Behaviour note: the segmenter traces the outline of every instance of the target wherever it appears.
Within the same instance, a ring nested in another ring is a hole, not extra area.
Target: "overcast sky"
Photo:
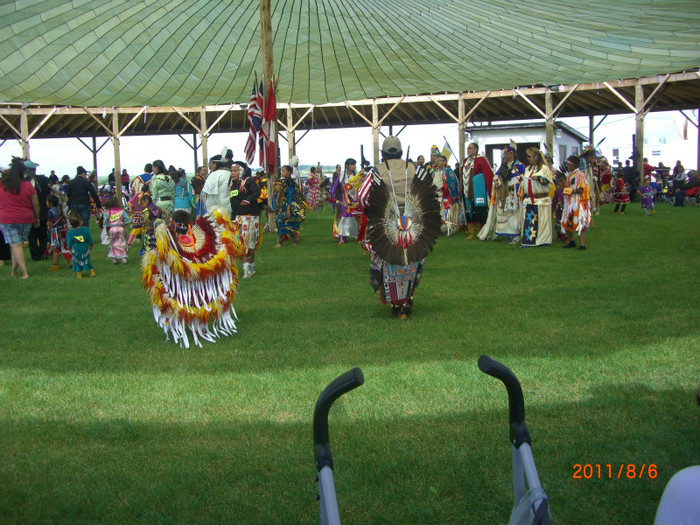
[[[297,153],[301,164],[335,165],[350,157],[360,160],[360,145],[364,145],[365,156],[373,162],[371,127],[331,130],[311,130],[297,145]],[[194,156],[191,148],[177,135],[121,138],[121,165],[132,175],[141,173],[145,164],[157,159],[192,173],[194,166]],[[683,139],[684,118],[678,111],[650,113],[645,120],[646,152],[664,139],[672,147],[661,150],[670,158],[660,158],[667,165],[674,165],[678,159],[688,168],[697,166],[697,128],[691,124],[688,128],[688,140]],[[74,139],[34,139],[30,141],[30,157],[40,165],[39,173],[49,174],[52,169],[59,175],[74,175],[79,164],[89,170],[93,167],[92,154],[78,140]],[[443,146],[445,136],[454,150],[458,151],[457,124],[441,125],[418,125],[406,127],[399,136],[406,151],[410,146],[410,155],[414,160],[419,154],[428,155],[432,145]],[[596,143],[603,139],[601,149],[630,146],[635,125],[633,115],[610,115],[595,132]],[[244,159],[243,149],[247,138],[247,133],[213,134],[209,140],[209,156],[220,153],[225,146],[233,150],[235,159]],[[112,145],[109,141],[98,154],[98,175],[105,176],[111,171],[114,162]],[[13,155],[21,155],[21,148],[16,140],[8,140],[0,149],[0,165],[6,166]],[[588,137],[588,118],[561,119]],[[288,146],[285,140],[279,139],[282,163],[288,163]],[[697,123],[697,111],[685,113],[693,116],[693,120]],[[388,135],[388,126],[381,129]],[[98,147],[105,139],[98,138]],[[187,135],[188,141],[192,142],[192,135]],[[304,133],[297,131],[297,139]],[[595,117],[597,122],[603,117]]]

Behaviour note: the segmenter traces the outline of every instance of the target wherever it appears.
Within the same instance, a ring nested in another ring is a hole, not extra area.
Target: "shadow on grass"
[[[3,488],[0,510],[4,522],[91,523],[197,523],[288,524],[317,523],[310,415],[308,424],[242,424],[237,422],[160,424],[123,419],[74,424],[65,422],[24,419],[3,422],[0,439],[5,458],[0,467],[0,484]],[[343,416],[343,402],[331,412],[331,443],[334,450],[336,487],[343,523],[412,523],[431,524],[507,522],[512,503],[510,459],[505,392],[498,388],[487,388],[473,399],[499,408],[475,409],[433,417],[367,418],[351,423]],[[653,391],[642,386],[611,386],[592,391],[589,401],[577,403],[526,405],[526,413],[533,440],[533,450],[542,483],[549,496],[554,519],[560,523],[650,523],[666,482],[676,470],[700,461],[699,409],[691,404],[689,392],[674,389]],[[657,479],[572,479],[573,464],[657,464]],[[344,403],[373,404],[358,391]]]

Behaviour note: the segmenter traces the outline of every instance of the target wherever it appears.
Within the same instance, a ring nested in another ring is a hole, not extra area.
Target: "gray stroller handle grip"
[[[509,408],[510,424],[521,423],[524,421],[524,401],[521,386],[515,374],[505,365],[485,355],[481,355],[478,360],[479,369],[483,372],[498,379],[503,382],[507,390],[509,401]]]
[[[319,471],[325,466],[333,467],[332,457],[329,444],[328,421],[328,413],[334,401],[342,395],[360,386],[364,383],[364,377],[360,368],[356,367],[335,378],[322,392],[317,401],[314,412],[313,425],[314,449],[316,460],[316,466]]]

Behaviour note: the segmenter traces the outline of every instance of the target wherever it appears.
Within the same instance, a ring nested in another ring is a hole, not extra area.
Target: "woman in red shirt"
[[[22,159],[13,156],[10,168],[3,173],[0,183],[0,228],[6,241],[11,247],[12,268],[11,274],[16,275],[18,266],[22,272],[21,280],[28,278],[27,266],[22,243],[27,241],[32,224],[36,227],[40,227],[39,204],[35,187],[28,181],[24,180],[24,165]]]

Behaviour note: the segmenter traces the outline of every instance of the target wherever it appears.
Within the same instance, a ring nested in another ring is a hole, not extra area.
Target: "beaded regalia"
[[[216,207],[191,225],[159,224],[155,230],[156,247],[144,254],[142,261],[142,282],[150,297],[156,322],[166,334],[166,340],[171,337],[182,346],[189,348],[188,328],[191,333],[194,343],[201,347],[201,340],[212,342],[221,335],[231,335],[237,331],[235,323],[236,317],[232,303],[237,293],[238,275],[235,259],[243,254],[244,249],[236,239],[234,227],[228,216],[221,208]]]

